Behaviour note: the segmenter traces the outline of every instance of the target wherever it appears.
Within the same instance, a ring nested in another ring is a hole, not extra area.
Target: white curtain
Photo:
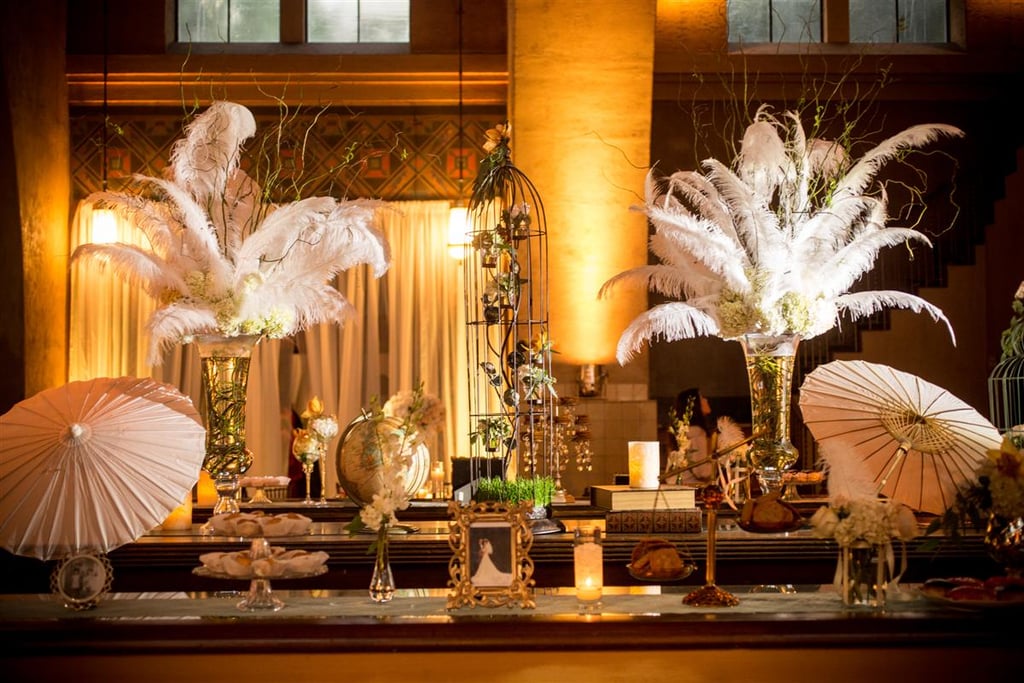
[[[430,448],[435,460],[443,462],[450,476],[450,458],[468,451],[468,377],[466,367],[466,332],[462,265],[447,254],[449,202],[394,202],[381,212],[381,223],[391,250],[392,264],[387,274],[378,281],[364,265],[341,274],[337,285],[355,307],[356,315],[343,326],[321,324],[287,340],[266,340],[258,345],[251,364],[247,408],[247,442],[255,457],[251,475],[276,475],[288,472],[292,411],[300,414],[309,398],[320,396],[328,412],[336,414],[342,429],[377,397],[383,403],[392,394],[422,382],[426,392],[441,399],[447,410],[445,430]],[[82,263],[72,266],[70,369],[71,379],[122,375],[151,376],[177,386],[200,406],[199,358],[191,344],[170,349],[159,367],[150,368],[145,362],[149,341],[145,323],[155,306],[150,298],[134,286],[127,285],[95,264]],[[83,204],[76,213],[71,248],[90,239],[91,206]],[[145,245],[144,235],[122,222],[118,241]],[[328,463],[328,494],[336,492],[333,443]]]

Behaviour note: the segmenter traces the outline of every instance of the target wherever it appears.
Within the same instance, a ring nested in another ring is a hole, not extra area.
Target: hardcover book
[[[591,487],[591,505],[609,510],[643,510],[696,508],[696,488],[691,486],[662,486],[658,488],[632,488],[627,485],[596,485]]]
[[[639,534],[652,533],[656,534],[669,533],[702,533],[702,510],[695,508],[685,508],[683,509],[631,510],[607,511],[606,516],[606,533],[634,533]]]

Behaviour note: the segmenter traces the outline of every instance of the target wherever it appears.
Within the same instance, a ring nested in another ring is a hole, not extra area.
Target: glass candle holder
[[[597,527],[578,527],[574,534],[574,572],[576,593],[579,611],[583,613],[591,613],[600,611],[603,588],[603,550],[601,540],[601,530]]]

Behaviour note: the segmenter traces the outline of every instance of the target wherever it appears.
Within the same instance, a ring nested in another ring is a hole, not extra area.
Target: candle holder
[[[600,612],[603,587],[603,551],[600,528],[596,527],[577,527],[574,533],[574,568],[575,586],[579,613],[590,614]]]
[[[703,488],[701,495],[702,501],[707,513],[707,524],[706,581],[704,586],[690,593],[681,600],[686,605],[701,607],[731,607],[739,604],[739,599],[733,595],[715,585],[715,581],[717,526],[717,511],[724,497],[721,487],[710,485]]]

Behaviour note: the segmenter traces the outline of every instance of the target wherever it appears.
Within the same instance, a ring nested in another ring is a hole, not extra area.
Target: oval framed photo
[[[110,589],[112,578],[112,568],[106,556],[91,552],[79,552],[66,557],[58,563],[51,575],[51,590],[61,597],[66,607],[77,610],[90,609],[96,606],[100,600]]]

